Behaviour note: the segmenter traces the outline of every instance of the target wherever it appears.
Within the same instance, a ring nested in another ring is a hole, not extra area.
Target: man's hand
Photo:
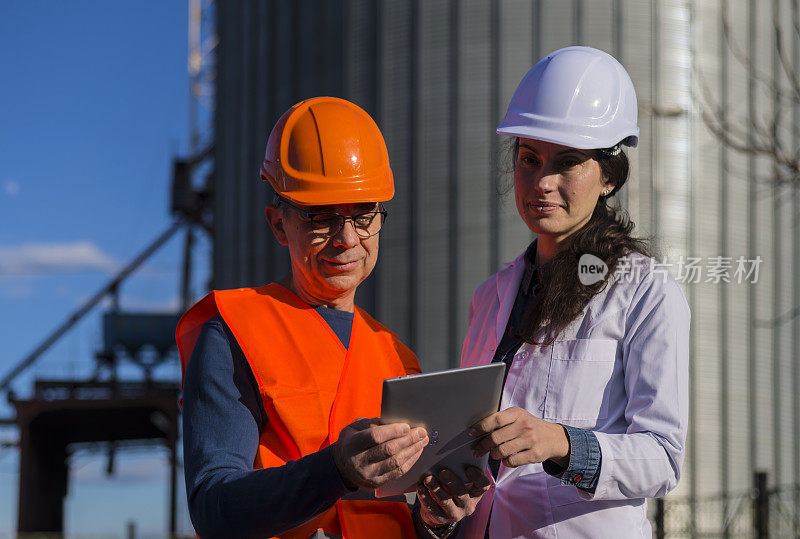
[[[334,461],[345,483],[352,488],[372,490],[406,473],[418,459],[428,442],[427,432],[421,426],[411,430],[407,424],[401,423],[381,425],[378,418],[360,418],[343,429],[333,447]]]
[[[469,481],[465,485],[456,474],[447,469],[441,470],[436,476],[429,474],[423,477],[417,489],[417,496],[420,502],[420,517],[426,525],[431,528],[457,522],[473,513],[483,494],[489,489],[490,483],[489,479],[477,467],[467,467],[465,472]]]
[[[569,459],[569,440],[561,425],[545,421],[532,415],[524,409],[513,407],[493,414],[472,426],[471,434],[478,437],[488,434],[476,444],[476,455],[482,455],[489,451],[492,458],[500,460],[507,467],[515,467],[532,463],[539,463],[549,459],[562,466],[568,465]]]

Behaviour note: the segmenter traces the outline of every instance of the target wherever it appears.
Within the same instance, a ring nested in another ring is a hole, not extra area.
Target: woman
[[[677,485],[683,460],[688,417],[688,354],[689,310],[682,290],[668,273],[655,272],[647,243],[631,236],[633,224],[608,201],[626,183],[629,166],[621,145],[636,146],[638,138],[636,95],[631,80],[622,66],[609,54],[587,47],[570,47],[548,54],[529,71],[518,87],[497,133],[514,137],[514,191],[518,213],[537,238],[514,262],[481,285],[472,296],[468,331],[462,351],[462,367],[503,360],[508,366],[500,411],[473,426],[477,454],[489,453],[495,484],[474,508],[475,497],[463,496],[464,485],[449,484],[441,477],[428,477],[418,492],[421,502],[421,520],[434,531],[453,531],[447,524],[468,515],[461,527],[467,537],[652,537],[646,514],[646,498],[663,496]]]

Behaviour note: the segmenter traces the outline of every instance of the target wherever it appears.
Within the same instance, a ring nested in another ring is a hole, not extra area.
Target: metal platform
[[[72,444],[95,442],[107,442],[109,459],[108,472],[113,471],[114,443],[129,440],[148,440],[168,447],[171,470],[170,479],[170,529],[175,530],[178,423],[179,419],[178,398],[180,389],[177,384],[158,382],[106,382],[63,380],[37,380],[34,398],[23,400],[10,400],[16,409],[19,432],[20,466],[18,532],[63,532],[63,502],[68,490],[69,467],[68,460]]]

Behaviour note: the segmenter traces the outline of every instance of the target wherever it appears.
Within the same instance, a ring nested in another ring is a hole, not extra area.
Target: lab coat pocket
[[[574,339],[554,342],[553,346],[546,393],[544,418],[549,420],[578,421],[604,420],[608,416],[609,398],[618,342],[611,339]]]
[[[578,493],[578,489],[574,486],[561,484],[561,479],[553,476],[546,476],[547,492],[551,507],[557,507],[586,501]]]

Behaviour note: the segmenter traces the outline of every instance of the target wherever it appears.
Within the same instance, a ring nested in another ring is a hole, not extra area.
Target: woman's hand
[[[433,528],[456,522],[473,513],[483,494],[489,489],[490,483],[489,479],[477,467],[467,467],[465,472],[469,481],[465,485],[457,475],[448,469],[443,469],[436,475],[426,474],[417,486],[417,497],[420,502],[420,517],[427,526]]]
[[[513,407],[493,414],[472,426],[471,435],[478,437],[488,434],[476,444],[475,450],[478,457],[488,452],[492,458],[500,460],[507,467],[515,467],[532,463],[539,463],[549,459],[562,466],[566,466],[569,461],[569,440],[562,426],[558,424],[545,421],[534,416],[524,409]]]

